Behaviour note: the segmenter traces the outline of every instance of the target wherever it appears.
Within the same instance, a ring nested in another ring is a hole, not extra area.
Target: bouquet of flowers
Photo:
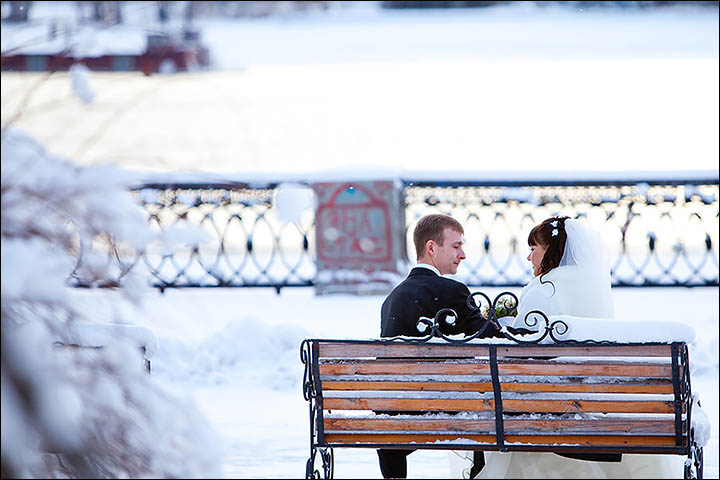
[[[517,304],[512,297],[507,296],[499,299],[496,308],[496,312],[497,318],[500,318],[509,316],[516,317],[518,313],[517,308]]]
[[[496,310],[495,308],[497,318],[501,318],[509,316],[516,317],[518,312],[517,311],[517,305],[515,301],[512,297],[506,296],[500,298],[497,303]],[[481,310],[481,314],[484,318],[488,318],[488,314],[489,308],[487,305],[484,305]]]

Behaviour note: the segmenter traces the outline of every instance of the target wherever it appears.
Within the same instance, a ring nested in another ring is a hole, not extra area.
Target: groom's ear
[[[437,246],[434,240],[431,239],[426,242],[425,247],[425,253],[429,255],[435,254],[435,250]]]

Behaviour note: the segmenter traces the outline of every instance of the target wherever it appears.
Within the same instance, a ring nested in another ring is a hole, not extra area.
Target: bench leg
[[[684,477],[686,479],[703,479],[703,447],[699,447],[694,442],[691,446],[689,455],[685,462]]]
[[[306,464],[306,479],[317,479],[322,478],[329,479],[333,478],[334,472],[334,456],[333,449],[329,447],[327,448],[317,448],[313,447],[311,453],[310,457]],[[322,461],[323,477],[320,477],[320,472],[315,469],[315,460],[318,452],[320,453],[320,457]]]
[[[316,449],[312,449],[310,457],[306,464],[306,471],[305,478],[308,479],[319,478],[319,472],[315,471],[314,472],[314,468]]]

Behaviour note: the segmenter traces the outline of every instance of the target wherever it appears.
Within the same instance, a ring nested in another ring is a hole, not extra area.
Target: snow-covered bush
[[[143,369],[142,354],[130,337],[115,336],[102,349],[59,347],[77,342],[78,325],[88,323],[82,312],[76,311],[69,300],[67,279],[82,254],[82,275],[96,280],[107,277],[109,267],[101,247],[109,243],[140,249],[152,239],[140,207],[130,198],[126,179],[120,171],[109,167],[81,168],[49,155],[34,139],[15,129],[2,130],[1,232],[2,394],[2,477],[122,478],[155,477],[169,478],[214,477],[220,472],[215,436],[193,405],[183,403],[161,389]],[[120,289],[125,299],[139,305],[142,290],[126,276]]]

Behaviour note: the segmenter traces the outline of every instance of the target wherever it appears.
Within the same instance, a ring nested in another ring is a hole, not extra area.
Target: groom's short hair
[[[417,260],[425,253],[425,246],[428,240],[433,240],[439,245],[443,244],[445,229],[452,229],[464,235],[464,230],[460,222],[450,216],[442,214],[429,214],[422,217],[418,222],[414,230],[413,236],[416,252]]]

